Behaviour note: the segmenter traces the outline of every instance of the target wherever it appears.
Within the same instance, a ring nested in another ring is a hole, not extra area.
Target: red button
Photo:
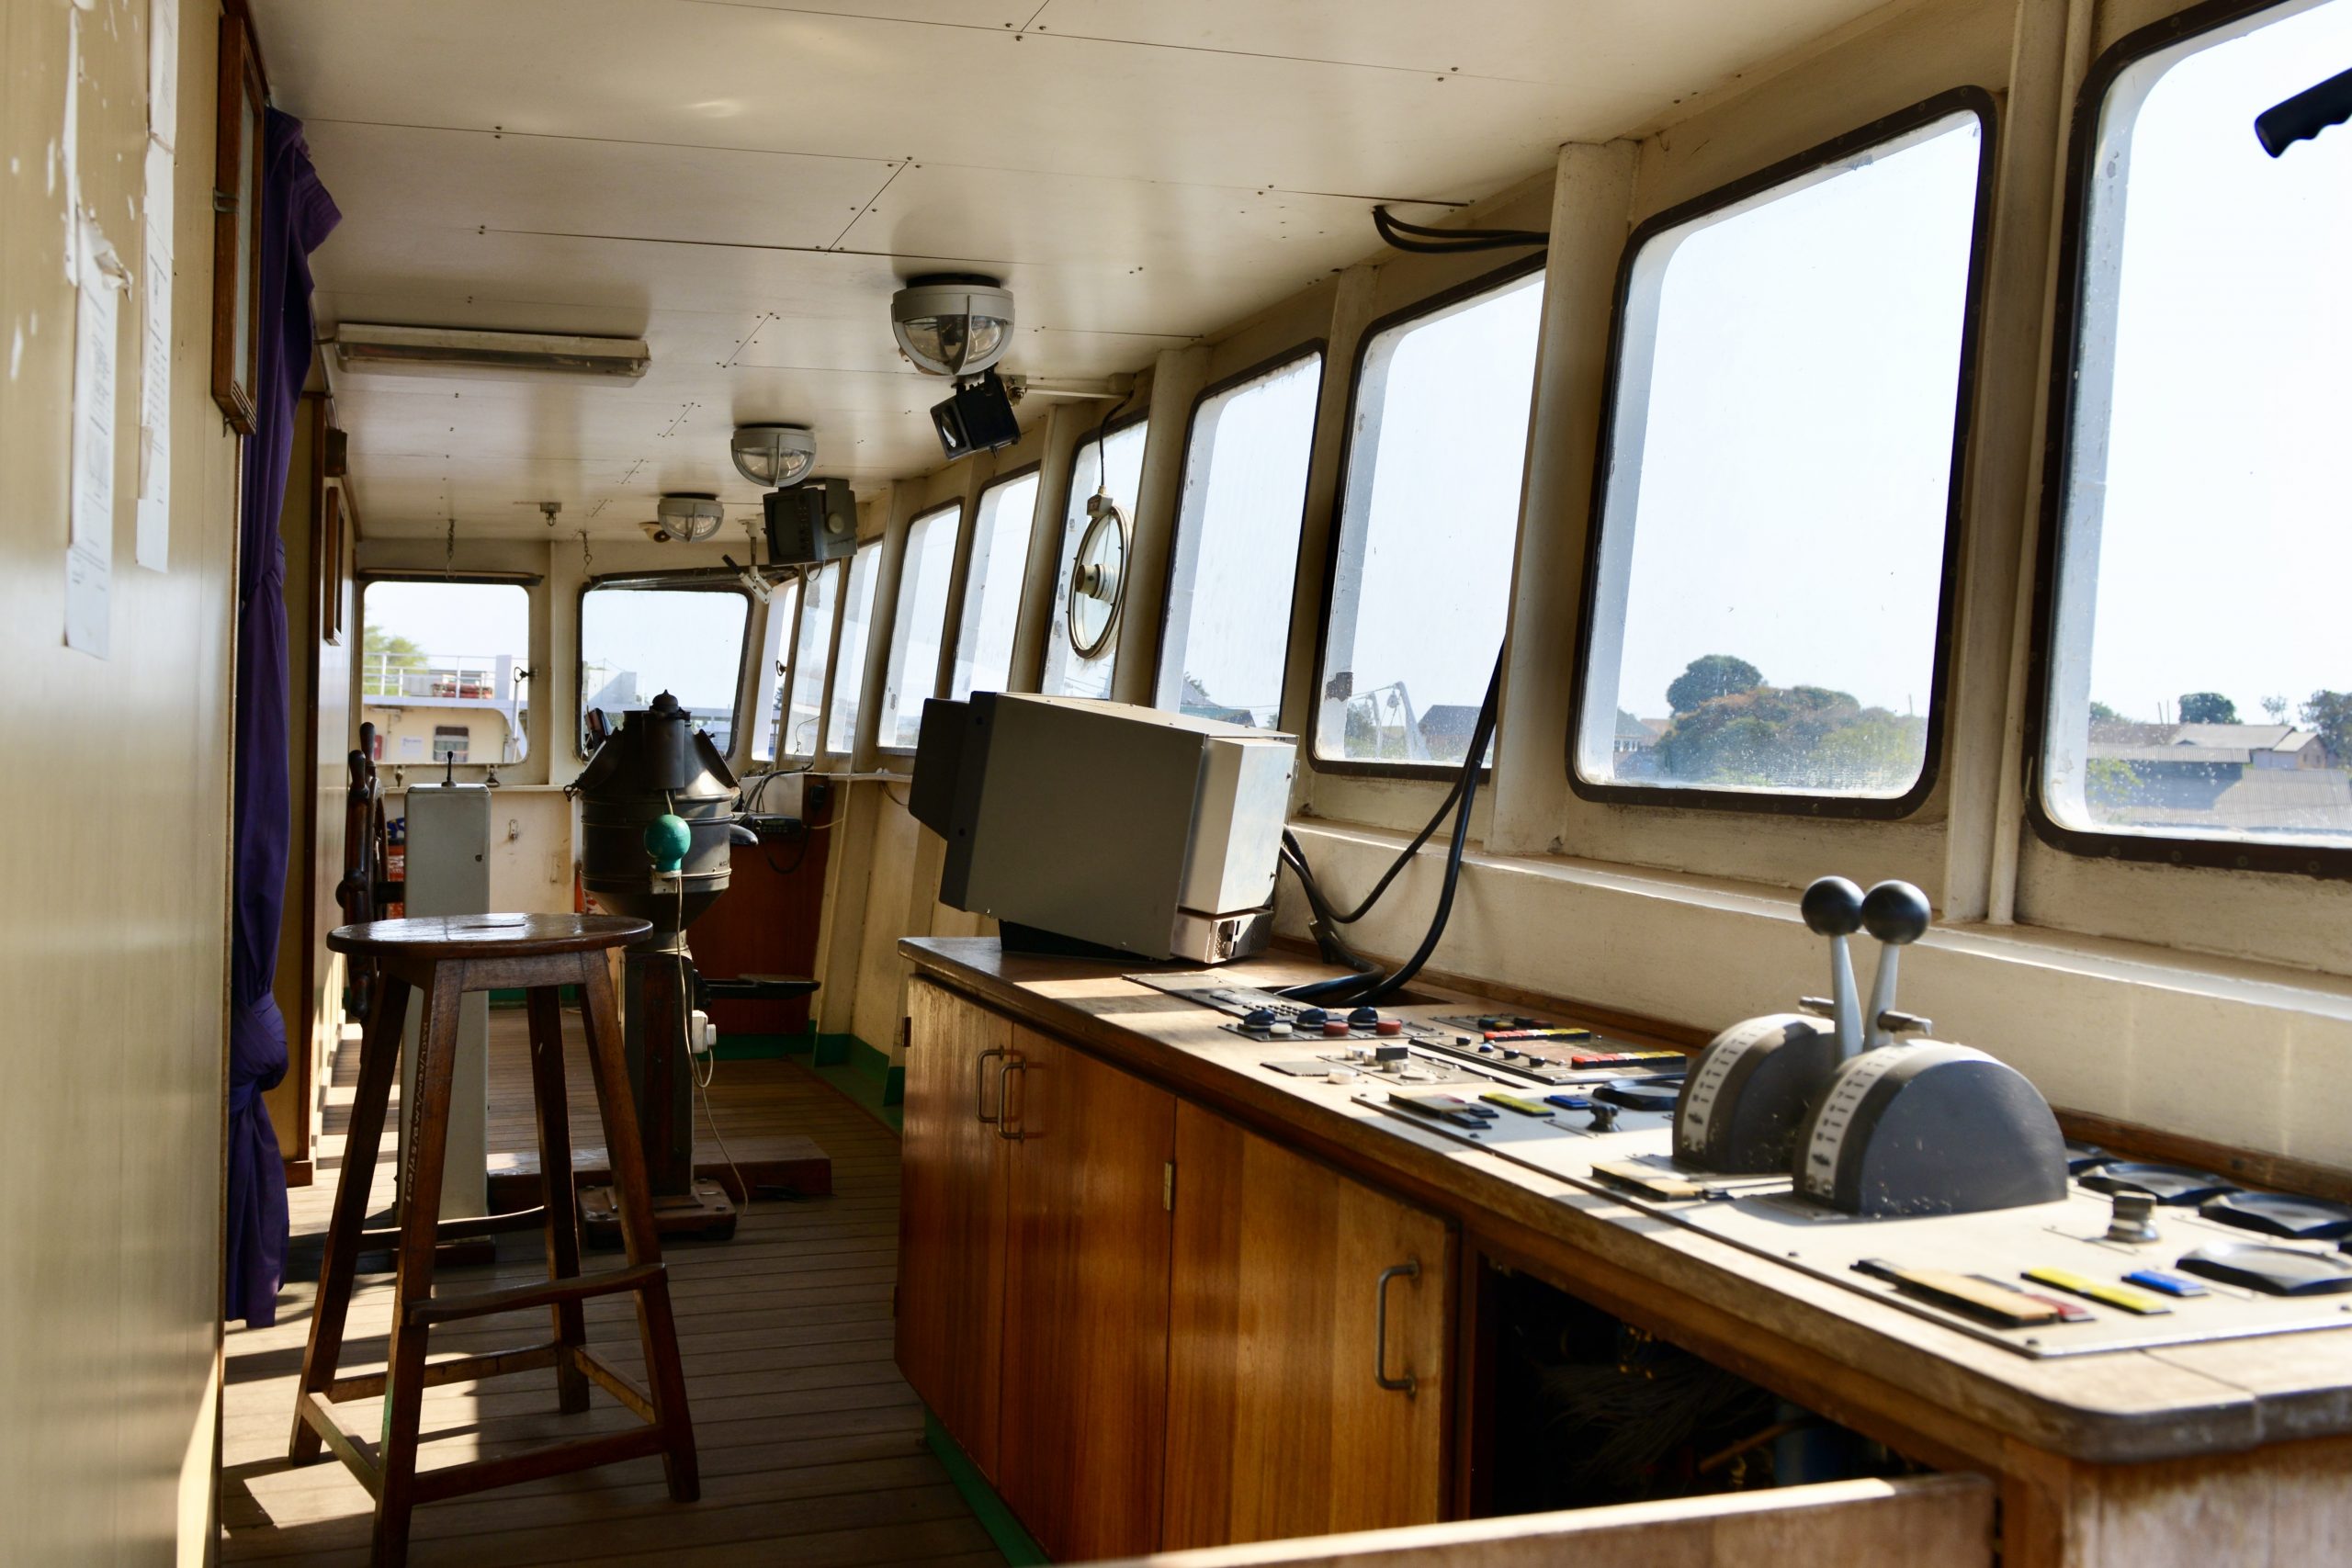
[[[1403,1031],[1403,1022],[1399,1019],[1385,1017],[1379,1020],[1375,1025],[1375,1032],[1380,1035],[1388,1036],[1400,1034]]]
[[[1322,1032],[1327,1037],[1346,1037],[1350,1032],[1350,1027],[1344,1019],[1328,1019],[1322,1026]]]

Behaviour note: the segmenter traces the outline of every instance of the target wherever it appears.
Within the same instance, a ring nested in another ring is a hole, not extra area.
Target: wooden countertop
[[[899,949],[922,976],[1457,1222],[1476,1246],[1931,1464],[2016,1470],[2018,1447],[2096,1463],[2136,1462],[2242,1450],[2283,1440],[2352,1433],[2352,1328],[2041,1360],[2030,1359],[1583,1190],[1259,1069],[1262,1048],[1222,1030],[1220,1015],[1123,977],[1151,965],[1006,955],[993,938],[906,939]],[[1336,972],[1312,962],[1272,954],[1222,969],[1238,986],[1277,986]],[[1474,995],[1419,985],[1416,990],[1476,1001]]]

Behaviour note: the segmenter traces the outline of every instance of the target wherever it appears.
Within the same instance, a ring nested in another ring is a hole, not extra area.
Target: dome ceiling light
[[[902,354],[924,374],[961,378],[977,375],[997,363],[1009,343],[1014,318],[1012,294],[993,279],[975,275],[930,275],[913,278],[892,297],[892,331]]]
[[[737,471],[752,483],[764,490],[784,489],[799,483],[812,469],[817,449],[815,434],[808,427],[786,424],[749,424],[735,428],[730,442],[730,455]]]

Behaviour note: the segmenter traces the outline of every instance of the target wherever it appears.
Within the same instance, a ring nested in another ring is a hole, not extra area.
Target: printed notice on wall
[[[178,117],[177,85],[178,64],[178,0],[151,0],[149,25],[149,134],[168,152],[175,149]]]
[[[169,148],[152,139],[146,147],[144,235],[139,286],[142,337],[135,561],[141,568],[160,571],[167,570],[169,528],[174,157]]]
[[[81,263],[76,310],[65,617],[66,645],[102,659],[109,656],[114,506],[116,372],[119,293],[130,283],[126,271],[96,224],[83,220],[76,247]]]

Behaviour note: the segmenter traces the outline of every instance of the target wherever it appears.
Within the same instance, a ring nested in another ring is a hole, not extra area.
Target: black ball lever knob
[[[1928,930],[1931,922],[1931,908],[1927,896],[1914,885],[1899,881],[1887,881],[1875,886],[1860,904],[1860,922],[1871,936],[1883,943],[1900,946],[1917,942]]]
[[[1851,880],[1838,876],[1825,876],[1815,881],[1805,889],[1801,901],[1801,912],[1808,929],[1817,934],[1829,937],[1851,936],[1863,924],[1865,901],[1862,889]]]

